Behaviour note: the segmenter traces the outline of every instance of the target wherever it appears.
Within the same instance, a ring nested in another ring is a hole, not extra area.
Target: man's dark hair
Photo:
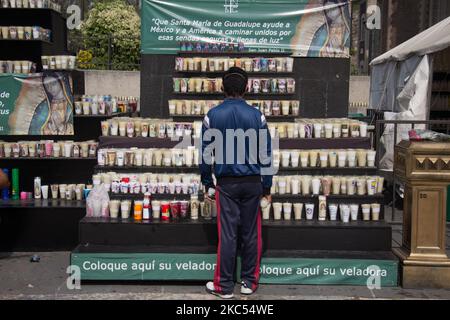
[[[248,75],[243,69],[236,67],[232,67],[224,74],[223,79],[223,83],[224,91],[227,96],[236,97],[242,97],[245,93],[248,82]]]

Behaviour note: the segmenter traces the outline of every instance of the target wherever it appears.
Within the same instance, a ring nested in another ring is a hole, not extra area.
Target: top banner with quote
[[[292,52],[294,56],[309,57],[329,57],[348,58],[350,53],[351,23],[351,0],[188,0],[144,0],[142,6],[142,54],[177,54],[180,50],[182,43],[195,43],[195,47],[208,45],[208,49],[216,44],[240,44],[247,50],[253,52]]]

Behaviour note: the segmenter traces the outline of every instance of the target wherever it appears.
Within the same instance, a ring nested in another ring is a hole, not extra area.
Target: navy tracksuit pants
[[[228,294],[234,291],[234,277],[238,236],[238,227],[240,227],[241,249],[241,278],[246,284],[248,288],[257,289],[260,275],[260,266],[262,247],[260,202],[263,192],[261,182],[247,182],[243,181],[240,183],[218,183],[216,190],[217,220],[218,230],[218,242],[217,263],[214,278],[215,289],[219,292],[224,294]]]

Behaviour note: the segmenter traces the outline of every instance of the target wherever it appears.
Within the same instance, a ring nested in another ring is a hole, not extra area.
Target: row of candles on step
[[[368,123],[346,119],[302,119],[292,123],[269,123],[268,127],[272,137],[295,139],[300,138],[304,139],[319,138],[324,138],[329,139],[333,138],[368,137]],[[192,136],[196,138],[200,137],[201,133],[202,121],[197,121],[192,123],[182,122],[176,122],[159,119],[129,118],[127,117],[117,117],[101,122],[102,134],[104,136],[141,137],[148,137],[167,138],[188,136]]]
[[[354,168],[358,167],[362,168],[367,167],[375,167],[376,157],[376,151],[361,149],[355,150],[350,149],[346,150],[273,150],[273,160],[275,168],[281,167],[284,168],[296,168],[300,167],[305,168],[314,168],[318,167],[323,168]]]
[[[41,58],[42,66],[43,70],[74,70],[76,65],[76,56],[68,55],[59,55],[57,56],[41,56]]]
[[[289,203],[291,202],[281,203],[276,202],[272,204],[262,201],[261,206],[263,220],[268,220],[272,219],[276,221],[284,220],[289,221],[293,220],[298,221],[304,220],[311,221],[316,219],[319,221],[336,221],[340,220],[344,223],[348,223],[351,221],[357,221],[361,220],[366,221],[380,221],[381,206],[379,203],[367,204],[329,204],[327,209],[327,202],[326,197],[319,197],[319,204],[318,208],[314,203]]]
[[[315,195],[347,195],[352,196],[356,195],[361,196],[374,196],[383,192],[384,178],[377,176],[275,176],[273,179],[273,185],[271,191],[272,194],[277,195],[302,195],[306,196]]]
[[[338,168],[375,167],[376,151],[362,149],[354,150],[273,150],[273,163],[275,168],[318,168]],[[98,152],[98,166],[111,166],[128,167],[135,166],[146,166],[169,167],[173,166],[180,167],[184,166],[187,167],[198,166],[199,160],[199,150],[192,146],[185,149],[157,149],[153,148],[149,149],[141,149],[137,148],[125,149],[100,149]]]
[[[51,37],[52,31],[48,29],[43,28],[39,26],[0,26],[0,39],[7,40],[38,40],[51,41]]]
[[[43,70],[72,70],[75,68],[76,56],[41,56]],[[26,74],[35,73],[37,69],[37,64],[31,61],[8,61],[0,60],[0,73],[5,73]]]
[[[122,167],[143,166],[170,167],[174,166],[179,167],[189,167],[198,166],[199,162],[199,150],[192,146],[185,149],[140,149],[136,148],[126,149],[100,149],[98,152],[98,166],[117,166]]]
[[[327,195],[372,196],[383,193],[384,177],[361,177],[357,176],[341,177],[291,176],[279,176],[274,178],[274,183],[271,192],[275,195],[302,195],[306,196],[315,195]],[[128,174],[108,173],[93,176],[94,185],[105,184],[110,191],[115,194],[139,194],[147,192],[154,194],[198,194],[202,187],[198,176],[194,175],[147,174]]]
[[[150,193],[146,193],[142,200],[112,200],[100,202],[95,202],[87,206],[87,217],[97,217],[119,219],[132,219],[136,221],[159,220],[165,221],[174,220],[183,220],[185,219],[198,220],[200,216],[207,220],[217,217],[217,212],[214,201],[208,201],[200,202],[197,195],[191,195],[190,200],[154,200]]]
[[[93,176],[93,182],[94,186],[103,184],[107,190],[114,194],[142,194],[149,192],[152,194],[186,194],[198,194],[202,187],[201,184],[199,175],[191,174],[159,174],[145,173],[139,174],[121,173],[109,172],[107,173],[97,174]]]
[[[262,112],[266,116],[300,116],[300,101],[296,100],[295,101],[285,100],[247,100],[248,104],[253,106]],[[200,116],[201,115],[206,115],[210,110],[223,102],[220,100],[169,100],[169,113],[171,116],[192,115]]]
[[[111,115],[116,113],[135,112],[138,110],[139,98],[131,96],[127,97],[123,96],[119,97],[108,95],[83,95],[80,100],[75,102],[75,115]]]
[[[57,1],[49,0],[1,0],[1,7],[4,8],[32,8],[30,9],[36,8],[41,9],[48,8],[60,12],[62,7]]]
[[[293,72],[294,64],[294,58],[288,57],[281,57],[267,58],[263,57],[247,58],[241,58],[219,57],[209,58],[195,57],[191,58],[177,57],[175,60],[175,71],[206,72],[223,72],[228,70],[232,67],[238,67],[243,69],[244,71],[256,73],[261,72],[272,72],[274,73]]]
[[[371,196],[383,193],[384,178],[379,176],[327,176],[323,177],[317,176],[278,176],[273,178],[273,185],[271,191],[273,195],[303,195],[307,196],[314,195],[346,195]],[[149,173],[137,174],[108,172],[92,176],[94,185],[104,184],[107,190],[117,194],[137,194],[149,192],[153,194],[197,194],[201,189],[200,176],[192,174],[155,174]]]
[[[268,127],[272,137],[295,139],[300,138],[304,139],[323,138],[329,139],[333,138],[337,139],[342,138],[360,138],[358,137],[366,138],[368,135],[368,126],[366,122],[354,121],[346,119],[299,119],[294,123],[269,123]]]
[[[54,200],[58,199],[65,200],[76,200],[80,201],[87,198],[88,194],[92,190],[93,186],[84,184],[59,184],[43,185],[40,177],[34,177],[34,199],[43,199],[45,200],[50,198]],[[23,200],[32,197],[32,194],[27,192],[21,192],[19,197]]]
[[[202,123],[200,122],[189,123],[168,121],[167,119],[149,119],[139,118],[117,117],[101,122],[102,136],[118,136],[131,138],[136,137],[168,138],[179,137],[192,136],[193,132],[195,137],[200,137]]]
[[[35,73],[37,68],[37,64],[31,61],[18,61],[0,60],[0,73],[9,73],[22,74],[26,74]]]
[[[223,93],[222,78],[197,78],[173,78],[173,89],[175,93],[204,93],[208,94],[215,93]],[[249,78],[248,83],[248,93],[253,94],[294,94],[296,89],[296,81],[292,78],[269,78],[265,79],[253,78]]]
[[[112,200],[100,202],[96,202],[88,206],[87,213],[87,217],[97,217],[119,219],[128,219],[132,218],[134,221],[151,220],[160,220],[164,221],[185,219],[198,220],[200,216],[207,220],[217,217],[217,212],[214,201],[210,201],[200,202],[196,195],[192,195],[190,201],[185,200],[181,201],[157,200],[152,200],[150,193],[146,193],[143,200]],[[326,197],[319,197],[319,207],[312,203],[275,203],[261,202],[262,218],[266,221],[270,220],[279,221],[300,221],[304,220],[309,221],[339,221],[346,223],[361,221],[379,221],[381,214],[381,204],[377,203],[369,204],[329,204],[327,209],[327,204]]]
[[[42,140],[40,141],[30,141],[8,142],[4,142],[0,141],[0,158],[35,158],[33,157],[44,158],[53,157],[57,158],[61,157],[68,158],[96,158],[97,152],[98,142],[92,140],[83,142],[65,141]]]

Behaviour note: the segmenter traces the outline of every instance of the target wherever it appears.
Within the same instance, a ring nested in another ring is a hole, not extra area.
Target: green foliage
[[[96,67],[94,66],[96,65],[92,64],[93,55],[92,57],[92,52],[88,50],[81,50],[78,52],[77,59],[77,64],[78,68],[83,69],[92,69]]]
[[[127,70],[131,70],[135,69],[139,63],[140,53],[140,17],[136,12],[134,7],[126,4],[123,0],[96,1],[94,5],[90,11],[88,17],[83,23],[81,29],[85,49],[93,54],[93,62],[97,68],[107,68],[108,62],[108,50],[110,43],[112,49],[110,53],[111,57],[111,62],[115,69]]]

